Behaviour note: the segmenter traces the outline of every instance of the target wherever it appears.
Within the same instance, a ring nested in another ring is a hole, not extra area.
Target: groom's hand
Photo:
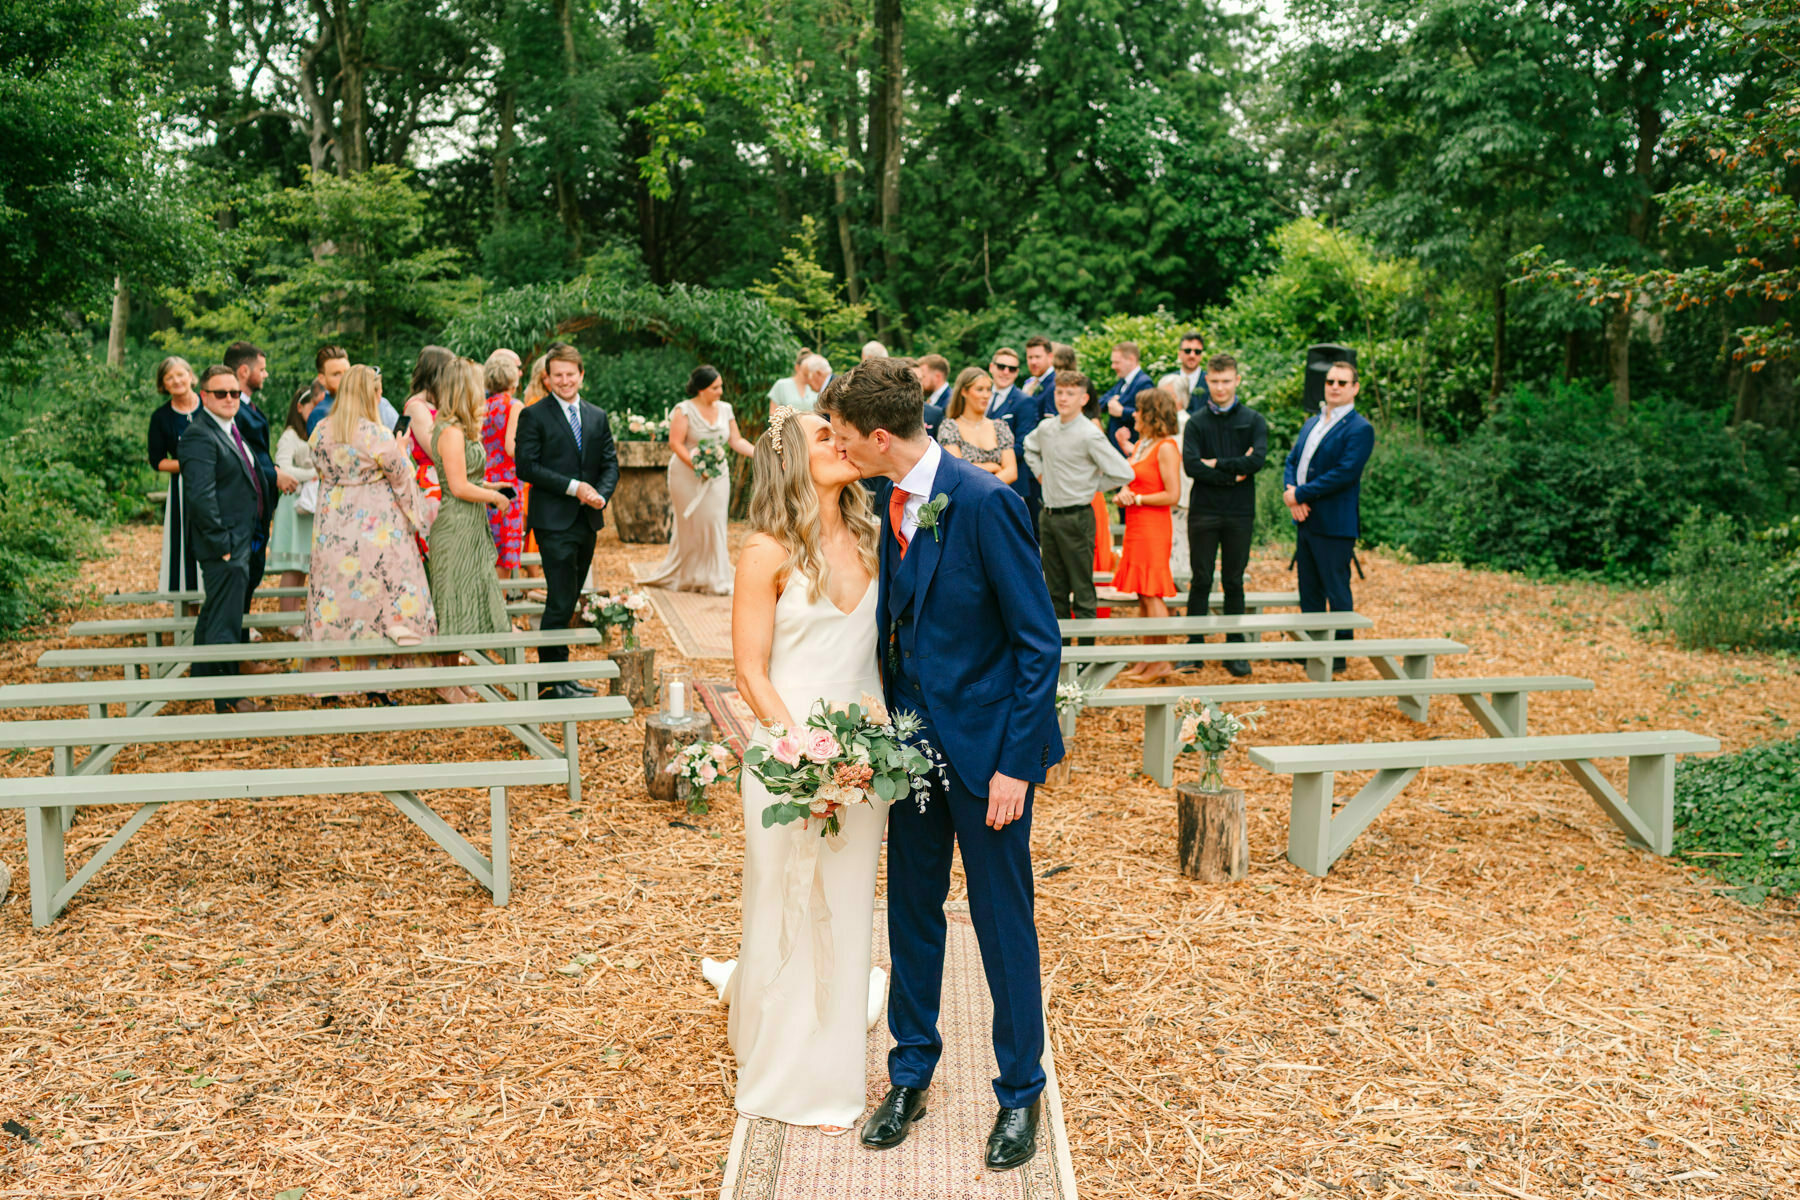
[[[991,778],[989,788],[989,804],[986,820],[987,825],[997,831],[1009,823],[1023,817],[1027,786],[1025,782],[997,772]]]

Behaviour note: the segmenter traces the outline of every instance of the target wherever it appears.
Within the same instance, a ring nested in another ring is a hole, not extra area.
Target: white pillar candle
[[[667,707],[668,715],[672,718],[681,719],[687,717],[687,706],[686,685],[680,681],[673,681],[668,688],[668,702]]]

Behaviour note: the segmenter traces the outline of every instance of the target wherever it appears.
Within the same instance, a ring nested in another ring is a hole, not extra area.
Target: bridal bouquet
[[[666,772],[677,777],[677,797],[685,800],[689,813],[703,815],[709,811],[705,793],[708,786],[731,772],[733,753],[726,744],[717,742],[695,742],[683,748],[666,766]]]
[[[724,441],[719,439],[706,439],[698,442],[692,454],[693,469],[698,478],[705,481],[724,476],[727,472],[728,454]]]
[[[1203,790],[1217,791],[1224,787],[1221,760],[1243,730],[1255,728],[1256,720],[1263,713],[1261,709],[1241,715],[1230,713],[1210,700],[1184,701],[1177,709],[1182,719],[1177,738],[1180,753],[1200,753],[1204,759],[1200,785]]]
[[[581,618],[606,635],[611,628],[622,630],[622,647],[627,650],[639,647],[635,629],[638,622],[646,617],[650,606],[649,598],[643,592],[624,592],[609,594],[594,594],[585,601],[580,611]]]
[[[744,752],[744,764],[775,796],[787,798],[763,809],[763,827],[822,818],[821,836],[834,839],[840,832],[840,814],[850,806],[900,799],[923,787],[923,780],[935,767],[927,753],[906,741],[923,727],[916,713],[890,714],[880,700],[865,693],[858,704],[816,704],[803,729],[796,732],[775,725],[773,744],[752,743]]]

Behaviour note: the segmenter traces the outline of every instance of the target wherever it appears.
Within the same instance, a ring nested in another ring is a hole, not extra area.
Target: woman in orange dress
[[[1140,437],[1131,456],[1135,479],[1114,496],[1124,513],[1124,537],[1112,584],[1117,591],[1138,594],[1141,615],[1152,618],[1168,617],[1169,611],[1164,599],[1177,594],[1170,566],[1173,536],[1172,509],[1179,499],[1180,455],[1174,436],[1179,419],[1173,394],[1161,387],[1140,394],[1137,409],[1137,427]],[[1132,680],[1145,682],[1164,678],[1173,673],[1169,662],[1146,663],[1123,674]],[[1165,636],[1146,638],[1146,643],[1164,644]]]

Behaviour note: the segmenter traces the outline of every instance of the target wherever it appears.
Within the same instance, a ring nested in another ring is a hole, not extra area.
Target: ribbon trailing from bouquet
[[[814,971],[815,1012],[820,1025],[826,1024],[831,997],[831,980],[835,963],[830,909],[825,892],[820,846],[826,840],[813,831],[810,820],[793,824],[783,876],[783,912],[778,946],[779,960],[776,977],[787,967],[804,925],[810,925],[809,931]]]

